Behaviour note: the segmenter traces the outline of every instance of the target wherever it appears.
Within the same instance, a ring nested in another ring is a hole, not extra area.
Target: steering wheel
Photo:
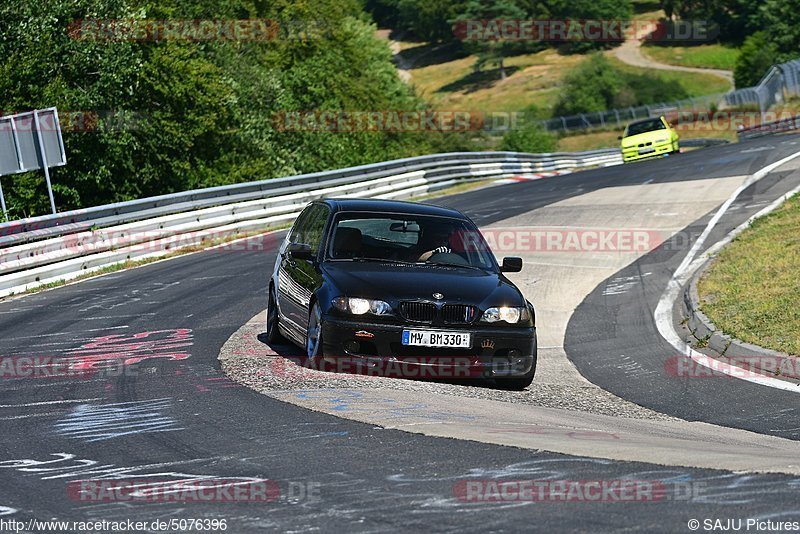
[[[445,252],[436,252],[429,257],[428,261],[432,263],[446,263],[458,265],[469,266],[469,262],[464,258],[458,254]]]

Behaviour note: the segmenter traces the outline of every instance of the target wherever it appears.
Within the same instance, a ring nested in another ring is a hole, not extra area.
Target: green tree
[[[562,92],[554,110],[555,116],[597,112],[616,108],[672,101],[688,97],[686,90],[675,80],[665,81],[651,74],[624,72],[614,67],[605,56],[595,53],[568,72],[564,79]]]
[[[374,28],[356,0],[221,0],[214,2],[197,0],[63,0],[7,0],[0,5],[0,97],[4,110],[56,106],[61,111],[68,164],[53,171],[57,205],[60,210],[214,185],[329,169],[433,151],[456,144],[463,147],[463,136],[381,131],[353,132],[281,131],[275,118],[288,111],[345,110],[370,111],[422,109],[423,104],[397,76],[387,44],[374,38]],[[79,19],[171,20],[257,18],[276,20],[280,33],[271,40],[116,40],[78,38],[68,30]],[[48,204],[41,174],[20,174],[2,182],[15,217],[46,213]],[[101,118],[92,128],[69,128],[77,110]]]
[[[631,19],[633,13],[632,0],[551,0],[544,5],[544,12],[550,14],[553,19],[607,21],[627,21]],[[561,44],[560,48],[562,52],[571,53],[585,53],[591,50],[604,49],[619,45],[619,42],[601,40],[597,41],[583,39]]]
[[[507,20],[520,20],[525,18],[528,14],[522,3],[514,0],[468,0],[463,7],[463,12],[452,21],[456,24],[466,24],[470,21],[487,21],[486,30],[479,39],[465,41],[465,48],[478,55],[474,68],[479,71],[486,65],[496,65],[501,79],[506,79],[505,57],[520,49],[520,43],[516,41],[507,39],[489,29],[492,21]]]
[[[555,116],[602,111],[611,108],[616,96],[622,89],[624,85],[623,79],[617,70],[613,68],[605,56],[595,53],[568,72],[564,79],[561,96],[554,109]]]
[[[800,8],[796,0],[766,0],[760,5],[757,16],[759,27],[763,28],[767,39],[774,46],[777,53],[777,60],[783,62],[798,58],[800,54]]]
[[[533,121],[529,121],[519,127],[510,130],[504,135],[499,150],[508,151],[534,153],[544,153],[553,152],[557,145],[557,141],[556,137],[548,133],[537,123]]]
[[[741,88],[755,86],[771,67],[777,62],[779,54],[778,48],[774,43],[770,42],[766,32],[756,32],[746,39],[737,58],[734,72],[735,86]]]

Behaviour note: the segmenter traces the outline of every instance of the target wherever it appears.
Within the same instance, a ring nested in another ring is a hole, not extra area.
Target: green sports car
[[[670,125],[664,117],[645,119],[630,123],[626,128],[623,135],[619,138],[621,142],[621,149],[624,163],[658,156],[662,156],[679,152],[679,138],[677,133]]]

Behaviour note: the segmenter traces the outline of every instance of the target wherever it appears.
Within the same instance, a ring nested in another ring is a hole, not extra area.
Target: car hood
[[[655,143],[657,141],[661,139],[665,139],[669,140],[671,136],[671,130],[656,130],[622,138],[621,147],[628,148],[649,142]]]
[[[519,290],[502,274],[467,268],[430,265],[411,265],[384,263],[346,262],[326,262],[322,266],[329,280],[340,295],[379,299],[389,301],[414,300],[434,300],[433,293],[442,293],[444,302],[456,302],[475,305],[483,309],[493,306],[506,305],[523,306],[525,301]]]

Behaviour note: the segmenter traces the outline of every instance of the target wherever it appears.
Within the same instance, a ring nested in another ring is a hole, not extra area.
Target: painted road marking
[[[773,202],[733,230],[721,240],[716,243],[697,259],[695,257],[716,224],[740,194],[748,187],[764,177],[777,168],[800,156],[800,151],[758,170],[737,189],[719,209],[709,222],[703,232],[673,275],[659,301],[653,316],[660,335],[682,354],[686,354],[699,365],[710,368],[707,362],[708,356],[692,349],[675,330],[672,323],[672,313],[674,305],[684,285],[706,260],[712,256],[750,225],[752,221],[777,209],[783,202],[794,194],[800,192],[800,185]],[[778,379],[766,376],[745,375],[739,367],[715,360],[714,368],[727,375],[756,384],[793,392],[800,393],[800,386]]]

